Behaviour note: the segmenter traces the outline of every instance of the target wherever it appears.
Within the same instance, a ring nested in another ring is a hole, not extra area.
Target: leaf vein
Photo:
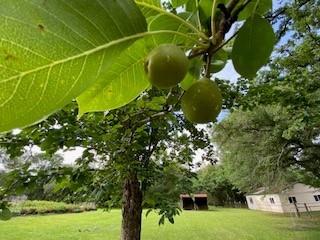
[[[86,38],[76,31],[74,31],[72,27],[71,27],[62,20],[56,16],[52,13],[48,11],[48,10],[44,8],[39,5],[32,3],[26,0],[22,0],[25,1],[27,3],[31,4],[45,12],[51,16],[56,19],[64,25],[73,32],[75,33],[81,38],[94,47],[96,47],[96,45]]]
[[[37,26],[35,25],[30,24],[26,22],[24,22],[20,20],[19,19],[4,15],[0,15],[0,17],[1,17],[5,18],[6,22],[8,20],[14,21],[22,25],[28,26],[32,28],[37,28]],[[46,31],[46,33],[48,33],[62,40],[67,43],[72,47],[80,51],[84,51],[84,50],[79,48],[73,43],[68,40],[64,38],[59,35],[58,35],[51,31],[47,28]]]
[[[101,4],[100,0],[97,0],[97,1],[103,8],[106,12],[109,17],[111,18],[118,30],[122,35],[126,35],[122,30],[115,20],[114,19],[108,10],[108,8],[107,10],[103,4]]]
[[[76,79],[73,83],[72,85],[62,98],[60,99],[59,103],[63,101],[64,101],[64,100],[69,94],[73,89],[79,81],[79,80],[81,77],[84,71],[85,67],[85,66],[87,62],[88,54],[85,58],[80,71]]]
[[[94,26],[96,30],[98,30],[99,33],[103,35],[103,36],[106,41],[110,41],[110,40],[106,34],[105,34],[103,30],[102,30],[93,22],[79,11],[72,6],[67,3],[66,1],[61,1],[69,7],[75,12],[79,15],[89,23],[93,26]]]
[[[20,44],[7,39],[1,38],[0,37],[0,41],[5,42],[7,42],[20,48],[31,53],[48,61],[52,62],[55,60],[46,57],[43,55],[27,47]]]

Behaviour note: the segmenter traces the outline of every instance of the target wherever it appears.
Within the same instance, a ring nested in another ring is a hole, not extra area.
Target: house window
[[[250,196],[249,201],[252,205],[253,204],[253,200]]]
[[[320,195],[314,195],[315,201],[320,201]]]
[[[290,204],[291,203],[297,203],[296,197],[292,196],[294,197],[289,197],[288,199]]]
[[[271,204],[275,204],[274,198],[269,198]]]

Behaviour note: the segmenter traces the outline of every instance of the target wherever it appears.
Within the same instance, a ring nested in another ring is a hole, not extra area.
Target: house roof
[[[182,194],[181,193],[180,198],[191,198],[195,197],[200,198],[207,198],[207,194],[205,193],[197,193],[195,194],[189,194],[191,195],[187,194]]]
[[[294,183],[282,188],[279,188],[279,190],[274,189],[273,191],[269,191],[271,190],[264,187],[258,188],[255,192],[251,193],[247,193],[246,196],[254,195],[258,195],[277,194],[287,194],[293,192],[306,192],[307,190],[305,189],[311,189],[309,191],[320,191],[320,188],[318,189],[312,187],[301,183]],[[300,186],[297,191],[295,189]],[[303,186],[302,190],[301,190],[301,186]]]
[[[266,188],[264,187],[260,187],[262,188],[257,189],[257,191],[249,195],[258,195],[266,193]]]

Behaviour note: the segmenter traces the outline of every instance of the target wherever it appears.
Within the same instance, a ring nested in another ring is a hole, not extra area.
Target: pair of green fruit
[[[163,44],[150,52],[145,62],[145,71],[147,74],[149,80],[152,85],[161,89],[166,89],[174,87],[182,81],[188,72],[189,61],[184,52],[178,47],[172,44]],[[181,101],[182,110],[187,120],[196,123],[207,123],[215,120],[221,110],[222,104],[222,95],[216,83],[205,77],[194,83],[184,94]]]

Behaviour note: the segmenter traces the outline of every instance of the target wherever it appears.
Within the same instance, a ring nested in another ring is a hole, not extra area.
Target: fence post
[[[294,206],[296,211],[295,210],[296,217],[300,217],[300,213],[298,207],[297,208],[297,203],[295,202],[293,202]]]
[[[304,204],[306,211],[310,217],[312,217],[310,212],[308,208],[306,203],[304,203]]]

